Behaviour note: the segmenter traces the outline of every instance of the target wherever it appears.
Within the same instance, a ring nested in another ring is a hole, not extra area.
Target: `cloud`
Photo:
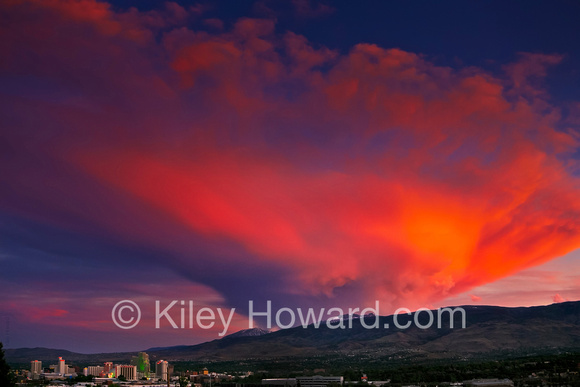
[[[365,278],[361,296],[421,303],[458,293],[552,259],[578,247],[578,226],[569,215],[578,212],[577,180],[568,173],[558,158],[578,145],[571,136],[553,129],[557,122],[556,109],[536,111],[536,102],[512,101],[504,94],[511,90],[502,80],[477,69],[455,70],[435,66],[416,54],[364,44],[356,45],[349,54],[339,58],[325,49],[314,50],[304,38],[291,34],[276,43],[271,23],[244,19],[232,31],[218,36],[194,36],[174,53],[172,67],[183,79],[181,87],[206,93],[210,111],[219,105],[220,115],[202,113],[193,124],[201,135],[191,142],[188,155],[176,153],[169,160],[150,152],[124,150],[103,155],[84,152],[79,163],[100,179],[160,208],[196,233],[235,240],[258,261],[273,261],[287,266],[301,285],[299,292],[331,295]],[[304,67],[284,63],[274,46],[285,43],[288,57]],[[315,67],[324,62],[333,64],[325,75]],[[208,90],[200,82],[212,84]]]
[[[579,178],[572,173],[578,140],[573,133],[560,129],[560,108],[552,105],[540,82],[548,67],[563,59],[557,55],[522,54],[518,62],[504,66],[504,73],[493,74],[478,68],[452,68],[436,65],[420,54],[361,42],[343,54],[319,45],[293,32],[277,34],[275,20],[242,18],[223,31],[218,19],[210,22],[216,32],[196,30],[185,22],[195,14],[173,3],[158,11],[117,11],[104,2],[87,1],[70,4],[62,1],[5,3],[1,6],[16,17],[2,19],[2,49],[8,59],[0,65],[5,83],[1,90],[4,145],[0,207],[7,225],[17,219],[22,228],[9,227],[16,251],[34,240],[41,250],[60,240],[71,250],[62,252],[93,264],[102,258],[86,251],[102,242],[111,261],[125,270],[167,270],[220,295],[223,305],[240,305],[254,296],[278,298],[279,302],[359,305],[379,299],[394,309],[435,303],[557,258],[580,247]],[[122,294],[143,293],[144,289],[122,289]]]
[[[311,0],[292,0],[292,3],[298,16],[305,18],[313,18],[327,15],[332,13],[336,11],[336,9],[326,4],[319,2],[315,2],[316,6],[313,5]]]
[[[474,302],[479,302],[481,301],[481,297],[475,296],[477,295],[470,295],[470,297],[473,303]]]
[[[526,306],[543,305],[552,300],[546,294],[578,294],[580,290],[580,273],[575,264],[578,258],[579,249],[571,253],[538,266],[521,271],[513,275],[477,287],[463,293],[452,296],[439,302],[438,306],[463,304],[473,293],[484,299],[487,304],[517,307]]]
[[[564,298],[559,294],[557,294],[552,297],[554,303],[559,303],[563,302],[568,301],[568,300]]]
[[[210,18],[205,20],[204,19],[204,24],[210,27],[214,28],[218,30],[223,30],[224,28],[224,24],[222,20],[214,18]]]

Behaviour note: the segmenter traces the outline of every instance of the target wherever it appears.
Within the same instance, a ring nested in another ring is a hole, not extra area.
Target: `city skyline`
[[[30,362],[29,380],[55,380],[73,378],[80,375],[103,379],[117,380],[121,377],[128,381],[147,380],[149,381],[153,379],[160,381],[167,381],[168,379],[170,365],[167,361],[161,360],[155,362],[155,369],[151,371],[148,354],[144,352],[139,352],[137,356],[133,357],[130,364],[121,364],[110,362],[104,362],[100,365],[89,365],[85,367],[79,372],[77,372],[78,366],[67,365],[66,360],[61,357],[58,358],[58,364],[46,367],[42,367],[42,361],[34,360]]]
[[[1,2],[0,116],[0,228],[0,339],[6,348],[47,346],[85,353],[144,350],[153,347],[196,344],[222,337],[219,323],[207,329],[176,329],[166,320],[156,329],[152,310],[175,300],[192,303],[196,313],[203,308],[231,311],[231,321],[229,333],[248,328],[248,302],[253,300],[261,309],[271,299],[277,308],[367,308],[380,300],[382,316],[398,310],[464,305],[530,306],[580,300],[580,45],[577,18],[580,6],[573,2],[487,3],[375,2],[360,4],[295,0],[282,4],[266,0],[231,2],[178,2],[67,0]],[[121,300],[131,300],[143,308],[143,322],[130,330],[115,325],[111,310]]]

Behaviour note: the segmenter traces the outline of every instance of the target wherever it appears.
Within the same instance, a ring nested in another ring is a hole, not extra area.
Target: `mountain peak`
[[[228,338],[249,337],[261,336],[270,333],[270,331],[265,329],[259,328],[251,328],[247,329],[244,329],[231,334],[225,337]]]

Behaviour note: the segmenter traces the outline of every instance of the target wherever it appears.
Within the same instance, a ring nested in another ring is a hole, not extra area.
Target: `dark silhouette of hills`
[[[369,325],[375,321],[375,316],[366,316],[353,319],[352,329],[329,329],[323,322],[318,329],[311,325],[306,328],[299,327],[271,332],[263,330],[244,330],[216,340],[196,345],[147,349],[151,357],[175,361],[221,361],[251,359],[269,359],[285,357],[304,358],[326,356],[336,356],[408,359],[418,358],[429,359],[458,359],[500,356],[505,353],[532,354],[540,353],[553,354],[563,351],[580,351],[580,301],[553,304],[545,306],[510,308],[494,306],[462,306],[466,313],[466,327],[461,329],[461,319],[459,313],[455,314],[453,330],[449,325],[449,316],[443,313],[441,328],[437,328],[437,311],[433,311],[435,325],[427,329],[421,329],[413,325],[407,329],[396,329],[392,316],[376,316],[379,320],[379,329],[364,329],[362,321]],[[27,349],[6,349],[7,360],[14,363],[35,360],[53,360],[61,356],[71,360],[83,361],[89,358],[94,362],[98,359],[113,361],[121,358],[125,360],[135,353],[123,353],[88,355],[76,354],[68,351],[39,348]],[[418,315],[418,324],[427,325],[430,318],[425,311]],[[414,319],[414,315],[401,315],[399,322],[403,324]]]

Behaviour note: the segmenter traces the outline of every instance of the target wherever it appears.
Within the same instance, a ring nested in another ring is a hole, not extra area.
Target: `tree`
[[[9,365],[6,362],[4,356],[3,344],[0,341],[0,386],[12,387],[15,386],[15,382],[13,374],[11,373]]]
[[[179,379],[178,383],[180,387],[187,387],[189,384],[189,382],[187,378],[183,376],[182,375]]]

